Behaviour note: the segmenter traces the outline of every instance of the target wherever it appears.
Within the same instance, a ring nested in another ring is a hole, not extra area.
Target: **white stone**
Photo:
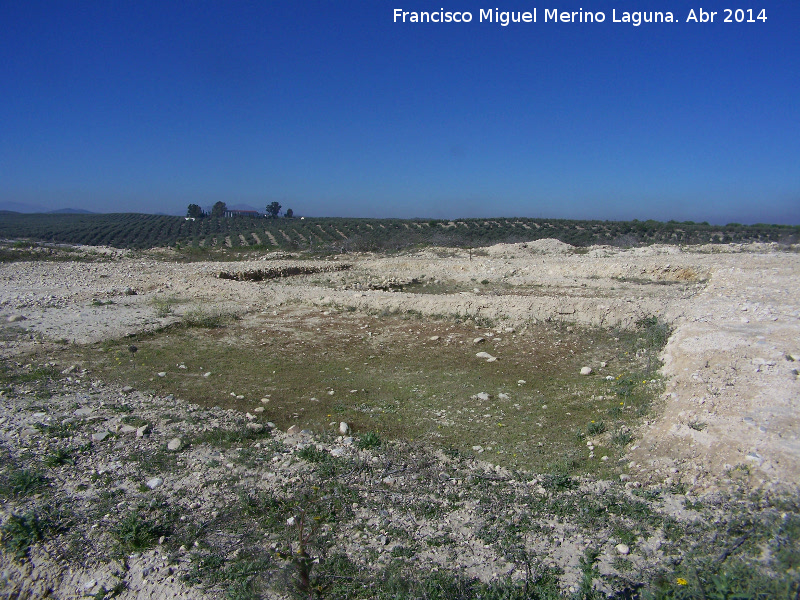
[[[166,376],[167,373],[162,371],[157,373],[157,376],[162,378]]]
[[[183,444],[182,439],[177,437],[170,440],[167,445],[167,449],[170,451],[176,451],[180,450]]]
[[[616,549],[617,553],[624,556],[629,554],[630,550],[628,546],[624,544],[620,543],[615,546],[615,551]]]
[[[583,375],[589,375],[592,373],[592,369],[589,367],[582,367],[580,371],[580,374]]]
[[[152,490],[156,489],[157,488],[163,484],[163,479],[156,477],[151,479],[146,482],[146,486]]]
[[[339,430],[340,435],[345,436],[349,434],[351,430],[351,429],[348,423],[344,422],[340,422],[339,425],[338,432]]]

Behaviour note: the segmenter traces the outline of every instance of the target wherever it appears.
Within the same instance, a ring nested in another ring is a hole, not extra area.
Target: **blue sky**
[[[437,217],[509,216],[800,223],[800,2],[789,0],[752,4],[755,17],[765,7],[766,22],[723,24],[727,3],[670,1],[498,2],[410,2],[362,1],[274,2],[34,1],[0,3],[0,208],[14,202],[47,209],[71,207],[101,212],[183,212],[190,201],[206,206],[218,200],[262,208],[274,200],[298,214],[318,216]],[[470,11],[472,23],[394,23],[393,10]],[[537,23],[502,25],[478,21],[481,8],[537,12]],[[612,23],[612,11],[671,11],[678,23]],[[544,10],[605,12],[605,23],[544,23]],[[714,23],[686,23],[690,8],[717,12]]]

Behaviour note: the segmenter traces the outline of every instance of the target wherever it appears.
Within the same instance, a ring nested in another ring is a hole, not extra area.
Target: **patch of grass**
[[[21,514],[12,513],[0,529],[0,542],[6,550],[13,553],[16,560],[23,560],[28,554],[30,547],[54,534],[68,530],[76,524],[73,515],[64,509],[48,505]]]
[[[117,355],[128,357],[127,340],[107,343],[104,353],[77,348],[75,359],[102,377],[162,395],[173,394],[205,406],[251,410],[260,397],[271,396],[260,419],[273,422],[283,430],[294,424],[313,431],[329,431],[331,421],[346,421],[357,432],[374,432],[379,441],[421,439],[468,454],[473,446],[491,447],[491,461],[508,467],[542,470],[558,456],[577,455],[573,473],[611,474],[617,463],[590,460],[574,435],[576,424],[602,419],[611,428],[606,412],[614,408],[614,429],[635,424],[660,389],[643,376],[647,358],[637,352],[643,332],[589,329],[553,323],[529,324],[509,335],[486,336],[482,328],[490,325],[470,316],[410,319],[396,313],[383,319],[358,311],[337,311],[335,319],[320,316],[320,310],[290,305],[278,315],[261,315],[256,329],[248,318],[240,324],[201,330],[179,326],[137,337],[136,364],[114,360]],[[579,376],[580,367],[600,356],[609,357],[624,376],[614,381]],[[196,440],[224,448],[269,435],[205,431]],[[491,364],[476,358],[472,338],[485,336],[487,349],[500,360]],[[167,378],[150,378],[168,364],[183,364],[188,368],[173,371]],[[377,439],[356,437],[360,444],[375,444]],[[489,401],[477,399],[480,392],[489,393]]]
[[[195,307],[186,312],[183,316],[182,323],[185,327],[210,329],[219,328],[236,319],[236,316],[232,314],[210,311],[202,307]]]
[[[153,426],[150,422],[143,418],[135,415],[125,415],[120,419],[123,424],[138,428],[144,426]]]
[[[616,432],[612,438],[612,442],[617,445],[623,447],[629,444],[634,438],[632,433],[626,429],[622,429]]]
[[[368,432],[359,436],[359,437],[356,441],[356,446],[361,450],[377,448],[381,446],[381,440],[377,433],[373,432]]]
[[[71,450],[62,448],[57,448],[46,456],[43,461],[44,465],[50,467],[55,467],[67,464],[74,465],[75,461]]]
[[[28,370],[10,368],[5,363],[0,365],[0,385],[9,385],[36,382],[47,382],[54,379],[58,379],[62,376],[59,371],[53,367],[45,366],[41,366]]]
[[[156,318],[165,318],[171,315],[175,306],[181,301],[174,297],[159,297],[153,299],[151,303],[156,313]]]
[[[707,427],[706,423],[695,420],[694,420],[689,423],[688,422],[688,427],[696,431],[702,431]]]
[[[244,442],[264,439],[270,436],[270,431],[266,428],[260,431],[255,431],[246,427],[242,427],[234,429],[218,429],[201,433],[194,437],[191,441],[192,445],[198,445],[207,444],[214,447],[227,449],[234,446],[243,444]]]
[[[14,469],[5,477],[0,485],[0,494],[6,497],[22,497],[29,496],[42,491],[48,486],[48,479],[40,473],[27,469]]]
[[[319,450],[314,446],[307,446],[297,452],[297,456],[309,462],[316,463],[322,463],[330,461],[331,457],[329,453],[323,450]]]
[[[150,521],[140,516],[138,512],[130,512],[110,531],[117,540],[121,548],[126,551],[141,551],[154,546],[162,535],[169,535],[171,529],[167,523]]]
[[[87,421],[76,420],[58,423],[46,424],[35,423],[34,427],[50,437],[65,439],[72,437],[87,425]]]
[[[591,421],[587,426],[587,434],[592,435],[596,435],[604,433],[606,430],[605,422],[601,421]]]
[[[39,516],[34,512],[29,512],[22,515],[12,514],[0,529],[2,533],[2,543],[5,548],[13,553],[16,560],[21,560],[26,557],[29,549],[32,545],[44,539],[44,526],[40,521]]]

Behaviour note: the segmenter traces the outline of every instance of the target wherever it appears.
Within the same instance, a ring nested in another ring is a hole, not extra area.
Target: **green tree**
[[[211,216],[220,218],[224,216],[224,214],[227,210],[226,203],[221,201],[217,201],[213,206],[211,212]]]
[[[277,218],[281,210],[281,206],[278,202],[274,201],[266,206],[266,213],[272,218]]]
[[[204,215],[202,208],[196,204],[189,204],[187,212],[187,216],[193,218],[202,218]]]
[[[285,215],[283,215],[287,218],[293,218],[293,210],[290,208],[285,211]]]

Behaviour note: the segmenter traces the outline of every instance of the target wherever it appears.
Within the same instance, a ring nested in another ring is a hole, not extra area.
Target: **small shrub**
[[[169,532],[166,526],[153,523],[143,519],[135,512],[131,512],[112,529],[112,533],[117,539],[122,547],[127,551],[147,549],[155,544],[160,536],[169,534]]]
[[[174,298],[153,298],[152,303],[155,310],[157,318],[165,318],[172,314],[174,305],[179,302]]]
[[[43,529],[42,525],[37,515],[33,511],[22,515],[12,514],[4,525],[0,529],[2,533],[2,544],[8,550],[14,553],[15,558],[19,560],[24,559],[27,555],[30,546],[44,538]]]
[[[307,446],[296,453],[301,458],[309,462],[316,463],[322,463],[327,461],[331,458],[329,454],[323,450],[319,450],[314,446]]]
[[[50,468],[67,464],[74,465],[75,461],[70,450],[59,448],[45,457],[44,464]]]
[[[625,446],[631,442],[634,438],[633,434],[629,431],[623,429],[615,434],[612,439],[612,442],[620,446]]]
[[[183,318],[183,324],[188,327],[208,328],[211,329],[220,327],[234,317],[220,313],[213,313],[206,311],[203,307],[198,307],[187,311]]]
[[[25,469],[14,471],[8,476],[5,488],[6,495],[19,497],[31,495],[43,489],[47,484],[47,480],[42,474]]]
[[[357,447],[362,450],[376,448],[381,445],[381,441],[378,435],[374,432],[368,432],[361,435],[356,442]]]
[[[587,426],[587,434],[592,435],[596,435],[604,433],[606,430],[605,422],[601,421],[591,421]]]

